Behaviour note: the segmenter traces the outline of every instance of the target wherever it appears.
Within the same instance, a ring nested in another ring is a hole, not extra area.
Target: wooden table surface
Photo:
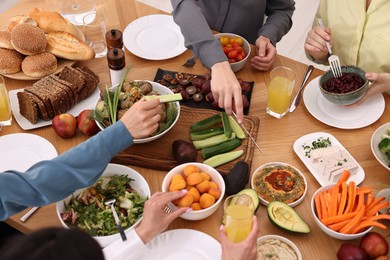
[[[263,152],[255,150],[254,154],[251,175],[256,168],[265,163],[276,161],[292,164],[303,172],[308,182],[308,191],[304,200],[295,209],[311,227],[311,233],[305,235],[289,233],[278,229],[269,222],[264,205],[260,207],[257,213],[260,228],[260,236],[270,234],[282,235],[292,240],[300,249],[304,259],[335,259],[337,251],[342,241],[331,238],[321,231],[314,221],[310,208],[310,201],[313,193],[321,186],[298,157],[293,150],[293,144],[296,139],[306,134],[320,131],[327,132],[335,136],[361,165],[365,171],[366,177],[361,185],[372,187],[375,194],[390,184],[390,172],[377,162],[370,149],[370,140],[373,133],[379,126],[390,121],[390,97],[386,95],[386,108],[381,118],[371,125],[360,129],[350,130],[338,129],[322,123],[313,117],[301,102],[295,112],[279,120],[266,114],[267,85],[269,81],[268,72],[261,72],[253,70],[248,62],[243,69],[236,75],[247,81],[254,81],[255,83],[249,115],[260,117],[260,127],[257,141]],[[127,78],[136,79],[153,80],[158,68],[174,71],[202,74],[208,71],[197,62],[193,68],[186,68],[181,65],[192,55],[189,51],[169,60],[155,61],[145,60],[134,55],[126,50],[126,64],[133,66]],[[106,16],[107,29],[117,28],[124,31],[126,25],[139,17],[162,12],[133,0],[112,0],[108,1],[98,0],[98,10]],[[38,210],[25,224],[18,220],[27,210],[8,219],[5,222],[24,233],[51,226],[61,226],[55,211],[55,204],[51,204]],[[0,134],[2,136],[13,133],[30,133],[44,137],[52,143],[60,154],[88,138],[78,132],[74,138],[68,139],[62,139],[56,135],[51,126],[25,131],[14,120],[11,126],[4,127]],[[218,240],[218,234],[222,211],[220,207],[217,212],[207,219],[195,222],[177,219],[170,225],[169,229],[185,228],[198,230],[206,233]],[[7,24],[9,19],[18,14],[27,14],[34,7],[41,7],[46,10],[57,10],[55,0],[23,0],[0,16],[0,21],[3,26]],[[143,175],[149,183],[152,193],[161,190],[161,184],[166,172],[159,171],[136,167],[132,167]],[[105,57],[91,61],[77,63],[78,66],[84,65],[89,67],[99,75],[103,86],[109,82],[109,70]],[[297,74],[295,92],[299,86],[307,65],[278,55],[273,66],[283,65],[293,68]],[[20,89],[33,83],[29,81],[19,81],[6,78],[6,83],[8,90]],[[309,80],[313,79],[323,73],[319,70],[314,70]],[[378,232],[387,237],[390,231],[373,228]],[[358,240],[350,241],[358,245]],[[381,221],[388,226],[389,222]]]

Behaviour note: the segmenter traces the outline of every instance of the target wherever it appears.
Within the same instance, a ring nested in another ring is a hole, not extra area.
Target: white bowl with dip
[[[276,235],[265,235],[257,239],[258,259],[269,259],[268,257],[271,255],[279,258],[274,259],[291,259],[302,260],[302,256],[300,251],[296,245],[290,240],[284,237]],[[260,258],[263,254],[265,258]]]
[[[307,190],[307,182],[302,172],[295,167],[289,164],[281,162],[272,162],[259,166],[254,172],[251,179],[251,188],[257,192],[261,203],[266,207],[270,201],[281,201],[292,207],[294,207],[300,203],[305,197]],[[261,176],[266,175],[268,171],[273,172],[264,179],[263,181]],[[284,194],[281,195],[279,191],[284,191]],[[271,189],[278,192],[269,191]]]

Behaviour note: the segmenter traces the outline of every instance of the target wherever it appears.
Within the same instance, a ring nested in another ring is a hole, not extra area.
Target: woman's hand
[[[237,121],[242,124],[243,120],[243,112],[242,91],[241,87],[238,81],[236,76],[232,70],[228,61],[225,61],[214,64],[211,69],[211,90],[213,94],[214,100],[217,101],[220,108],[224,108],[227,114],[232,115],[233,109],[237,115]]]
[[[160,115],[158,113],[160,110],[160,103],[159,99],[157,99],[146,101],[142,98],[141,100],[133,104],[120,119],[125,125],[132,137],[137,139],[147,137],[151,135],[156,132],[159,126]]]
[[[268,38],[264,37],[265,36],[260,36],[256,41],[255,46],[256,44],[256,54],[251,60],[251,64],[253,68],[261,71],[265,71],[269,70],[272,66],[275,57],[277,52],[275,47]]]
[[[192,208],[184,207],[180,208],[170,213],[166,213],[164,210],[168,203],[172,201],[180,198],[184,196],[187,192],[187,190],[181,190],[183,191],[167,192],[157,192],[152,195],[150,199],[145,202],[143,217],[141,222],[139,226],[134,229],[145,244],[146,243],[165,230],[171,222],[184,213],[190,211]]]
[[[368,80],[372,82],[363,98],[351,106],[357,106],[365,102],[367,100],[366,99],[379,93],[390,91],[390,73],[366,73],[366,75],[365,75]]]
[[[246,239],[241,242],[237,243],[232,242],[227,238],[225,229],[223,225],[220,228],[220,240],[222,247],[222,260],[257,260],[257,239],[259,231],[257,220],[257,216],[253,216],[253,222],[252,229]]]
[[[324,29],[319,26],[317,26],[308,32],[305,42],[304,47],[304,48],[307,54],[311,56],[316,60],[322,63],[327,63],[328,53],[329,55],[328,50],[326,46],[326,42],[330,42],[331,38],[331,32],[329,28]]]

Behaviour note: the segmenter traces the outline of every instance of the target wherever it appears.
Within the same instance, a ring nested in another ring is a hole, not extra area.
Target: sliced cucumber
[[[222,134],[224,133],[224,129],[221,127],[219,128],[211,128],[198,131],[195,131],[190,133],[190,137],[192,141],[201,140],[217,135]]]
[[[208,165],[212,167],[217,167],[224,164],[234,160],[238,158],[244,154],[244,151],[242,150],[236,150],[238,151],[234,151],[217,155],[210,158],[204,161],[203,163]]]
[[[218,154],[229,152],[235,149],[241,145],[241,140],[236,138],[229,140],[219,144],[213,146],[202,148],[202,155],[204,159],[207,159]]]
[[[156,95],[148,96],[144,96],[145,100],[160,99],[160,103],[164,103],[178,101],[182,100],[182,95],[180,93],[176,93],[174,94]]]
[[[217,114],[202,120],[195,123],[190,126],[190,132],[197,131],[199,131],[205,129],[221,124],[221,115],[219,114]]]
[[[271,222],[278,227],[292,232],[305,233],[310,233],[310,228],[308,225],[299,215],[293,208],[286,204],[282,202],[278,201],[272,201],[267,206],[267,210],[268,216]]]
[[[228,116],[228,119],[232,130],[236,135],[237,138],[241,139],[245,139],[246,137],[245,133],[242,129],[241,127],[237,122],[232,116]]]
[[[206,139],[193,141],[193,143],[196,148],[197,149],[201,149],[207,147],[213,146],[227,141],[235,138],[235,134],[233,133],[230,138],[228,138],[224,135],[226,134],[221,134],[207,138]]]
[[[232,131],[229,121],[228,116],[225,112],[221,112],[221,117],[223,125],[224,131],[225,136],[229,138],[231,137]]]

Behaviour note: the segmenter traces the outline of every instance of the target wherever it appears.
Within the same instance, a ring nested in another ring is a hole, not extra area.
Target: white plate
[[[20,114],[19,105],[17,97],[17,92],[24,91],[21,89],[15,90],[9,91],[9,97],[11,105],[11,109],[14,116],[16,120],[22,129],[27,130],[38,128],[49,125],[51,125],[52,121],[45,121],[39,118],[37,124],[33,124]],[[81,101],[72,108],[66,112],[75,116],[78,116],[79,113],[85,109],[92,109],[96,106],[96,101],[100,95],[100,91],[98,86],[90,97]]]
[[[0,172],[3,172],[7,170],[15,170],[20,172],[24,172],[28,169],[34,164],[44,160],[49,160],[57,156],[58,154],[54,146],[47,140],[37,135],[24,133],[19,133],[15,134],[11,134],[5,135],[0,137],[0,147],[7,149],[0,149]]]
[[[390,122],[379,127],[373,134],[371,140],[371,148],[372,152],[377,160],[382,165],[388,170],[390,171],[389,163],[390,165],[390,163],[385,155],[379,150],[378,145],[382,138],[381,139],[382,134],[387,133],[387,128],[390,127]]]
[[[142,58],[152,60],[162,60],[175,57],[186,51],[186,47],[184,45],[184,38],[181,33],[179,26],[174,21],[172,15],[165,15],[160,14],[156,15],[150,15],[142,17],[134,21],[127,26],[124,31],[123,36],[124,45],[133,54]]]
[[[162,233],[156,237],[146,245],[149,249],[146,255],[141,259],[146,260],[153,260],[157,259],[162,260],[166,259],[173,260],[210,260],[221,259],[221,246],[217,240],[206,234],[199,231],[188,229],[176,229]]]
[[[316,179],[319,182],[321,186],[325,186],[331,184],[333,184],[323,176],[314,166],[309,158],[305,156],[305,152],[302,145],[309,144],[321,137],[325,138],[329,138],[332,146],[338,146],[341,150],[345,150],[347,154],[348,154],[357,165],[357,169],[355,171],[351,171],[351,175],[347,182],[354,181],[358,185],[363,181],[365,177],[365,173],[363,169],[359,164],[352,156],[336,138],[332,135],[328,133],[324,132],[317,132],[308,134],[301,137],[294,142],[293,148],[295,152]]]
[[[328,125],[342,129],[356,129],[365,127],[373,123],[380,118],[384,111],[385,105],[385,101],[383,95],[381,94],[376,95],[369,98],[362,104],[354,107],[340,106],[332,103],[325,99],[321,93],[318,85],[319,77],[318,77],[309,82],[304,91],[303,98],[305,105],[309,112],[318,120]]]

